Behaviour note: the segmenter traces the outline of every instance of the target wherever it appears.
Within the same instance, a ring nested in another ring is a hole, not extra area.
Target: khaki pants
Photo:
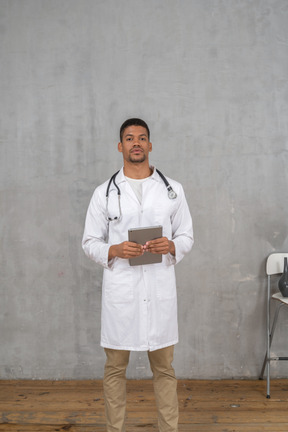
[[[174,346],[170,346],[156,351],[148,351],[148,355],[151,369],[153,373],[153,382],[156,401],[158,412],[158,424],[160,432],[178,432],[178,412],[177,383],[174,370],[172,366]],[[107,426],[107,432],[125,432],[126,393],[126,370],[129,361],[130,351],[105,349],[107,358],[105,368],[103,384]]]

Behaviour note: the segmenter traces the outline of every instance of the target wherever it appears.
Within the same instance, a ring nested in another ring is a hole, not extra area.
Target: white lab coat
[[[87,256],[104,267],[102,293],[101,346],[113,349],[132,350],[136,351],[155,350],[176,344],[178,340],[177,303],[176,285],[174,267],[192,247],[193,243],[192,221],[182,186],[177,182],[167,178],[177,195],[175,200],[168,199],[167,188],[154,168],[153,174],[142,185],[142,203],[140,204],[133,190],[125,178],[122,167],[116,178],[116,182],[121,191],[121,201],[122,219],[113,221],[108,223],[106,216],[106,192],[108,181],[96,188],[90,203],[87,213],[82,245]],[[128,240],[128,229],[163,225],[163,235],[174,242],[176,250],[175,258],[172,254],[163,255],[162,263],[130,267],[128,259],[116,258],[108,262],[108,253],[110,246]],[[109,198],[109,218],[119,217],[119,208],[116,188],[112,182],[110,189]]]

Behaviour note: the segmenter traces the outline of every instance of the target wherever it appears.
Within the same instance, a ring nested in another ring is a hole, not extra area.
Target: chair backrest
[[[267,275],[271,275],[283,273],[284,265],[284,257],[288,257],[288,253],[272,253],[272,254],[268,256],[266,264],[266,271]]]

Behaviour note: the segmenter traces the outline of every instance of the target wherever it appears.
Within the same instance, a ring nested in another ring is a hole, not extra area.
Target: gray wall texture
[[[0,0],[0,143],[1,181],[0,366],[0,378],[44,378],[58,379],[102,378],[104,355],[99,345],[101,285],[102,270],[84,256],[81,245],[85,214],[94,188],[105,180],[123,164],[117,148],[119,126],[129,116],[141,116],[150,124],[154,148],[150,160],[165,173],[183,184],[194,221],[195,245],[190,255],[177,266],[179,305],[180,340],[175,353],[175,366],[178,376],[184,378],[250,378],[259,375],[265,349],[265,259],[272,251],[288,251],[288,143],[288,0]],[[129,378],[151,377],[146,353],[132,353],[128,373]],[[277,332],[274,348],[283,351],[287,340],[288,323],[282,320]],[[273,376],[285,376],[288,366],[276,364],[272,370]]]

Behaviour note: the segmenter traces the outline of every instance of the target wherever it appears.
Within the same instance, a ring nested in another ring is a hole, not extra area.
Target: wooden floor
[[[271,385],[271,400],[266,399],[266,381],[231,380],[210,381],[179,380],[178,385],[178,393],[180,413],[179,432],[195,432],[288,432],[288,380],[272,380]],[[0,432],[96,432],[105,431],[105,423],[102,381],[0,381]],[[136,381],[130,380],[127,386],[127,432],[150,432],[157,431],[157,415],[155,405],[152,382],[148,380]]]

